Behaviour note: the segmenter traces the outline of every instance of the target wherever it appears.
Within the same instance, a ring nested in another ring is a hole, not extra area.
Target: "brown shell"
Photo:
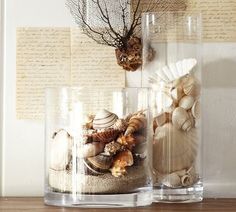
[[[128,149],[132,150],[132,149],[135,145],[135,143],[136,145],[135,140],[133,136],[129,134],[130,135],[123,136],[122,134],[117,140],[117,142],[123,146],[127,147]]]
[[[99,155],[85,159],[84,162],[85,165],[88,170],[88,174],[97,175],[103,174],[109,171],[109,170],[111,166],[113,161],[111,156],[108,156],[103,154],[99,154]]]
[[[105,145],[105,146],[104,150],[105,154],[110,155],[114,155],[118,152],[124,150],[124,148],[120,143],[113,141],[109,143]]]
[[[145,128],[147,125],[147,120],[145,116],[143,115],[136,115],[132,117],[131,117],[129,121],[128,126],[126,130],[125,135],[128,135],[138,131]]]
[[[118,177],[123,175],[126,174],[126,167],[128,166],[132,166],[134,162],[132,152],[128,150],[125,150],[125,151],[118,153],[115,157],[112,166],[111,171],[113,176]]]
[[[100,131],[98,131],[90,135],[91,136],[93,141],[95,142],[97,141],[105,143],[108,143],[114,140],[116,140],[116,139],[118,136],[120,132],[121,131],[111,128],[108,129]]]

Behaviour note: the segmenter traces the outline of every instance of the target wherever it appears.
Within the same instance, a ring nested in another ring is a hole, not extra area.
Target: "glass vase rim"
[[[179,10],[181,11],[160,11],[156,12],[158,11],[154,12],[156,11],[152,12],[144,12],[142,13],[142,17],[148,16],[148,15],[163,14],[167,14],[165,15],[172,14],[184,14],[188,16],[197,16],[201,17],[202,15],[202,11],[193,11],[187,12],[183,10]]]

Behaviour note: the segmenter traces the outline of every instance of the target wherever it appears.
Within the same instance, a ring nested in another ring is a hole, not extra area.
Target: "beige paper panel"
[[[70,78],[70,30],[67,28],[18,28],[17,30],[16,67],[17,71],[16,92],[16,110],[18,119],[38,119],[43,117],[44,107],[43,105],[44,101],[44,92],[46,87],[50,87],[68,85]]]
[[[106,46],[98,45],[93,41],[80,33],[79,29],[61,28],[19,28],[17,31],[17,81],[16,102],[17,100],[16,110],[18,119],[42,119],[44,112],[44,91],[46,87],[57,87],[67,85],[87,87],[97,88],[114,87],[124,87],[125,83],[125,73],[116,63],[114,55],[114,49]],[[104,105],[107,106],[113,96],[107,96],[103,97]],[[89,99],[84,99],[84,101],[89,101]]]

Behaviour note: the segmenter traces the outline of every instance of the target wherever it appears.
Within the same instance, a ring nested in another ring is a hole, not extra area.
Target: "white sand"
[[[113,176],[109,173],[102,175],[97,176],[78,174],[75,175],[74,180],[72,174],[65,171],[61,171],[49,170],[49,185],[57,191],[64,192],[70,192],[89,193],[98,194],[105,193],[109,194],[114,193],[125,193],[134,192],[134,190],[150,185],[150,177],[148,177],[147,173],[143,167],[138,166],[132,166],[134,167],[129,167],[127,175],[117,178]]]

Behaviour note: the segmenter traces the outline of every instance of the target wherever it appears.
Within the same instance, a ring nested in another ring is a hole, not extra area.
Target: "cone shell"
[[[179,176],[175,173],[170,173],[172,174],[167,175],[163,178],[162,183],[168,187],[175,188],[180,186],[181,184],[181,180]]]
[[[56,170],[64,170],[69,162],[71,154],[71,151],[73,139],[68,132],[62,129],[54,133],[52,142],[49,144],[51,145],[50,148],[51,152],[50,153],[50,168]]]
[[[183,109],[187,110],[191,109],[194,103],[194,98],[191,96],[184,96],[179,102],[179,107],[183,108]]]
[[[199,96],[200,92],[200,84],[197,79],[193,76],[189,76],[187,79],[183,84],[183,90],[186,95],[190,95],[194,97],[195,97]]]
[[[176,108],[173,112],[172,117],[172,121],[173,125],[178,129],[181,129],[185,131],[189,131],[193,126],[193,125],[187,112],[187,111],[180,107]]]
[[[108,111],[104,109],[104,110],[99,111],[96,115],[93,121],[93,128],[98,130],[100,129],[104,129],[112,127],[116,122],[118,118],[119,117],[115,114]]]
[[[94,157],[90,157],[84,160],[84,163],[86,167],[87,167],[89,171],[88,173],[96,175],[103,174],[109,171],[110,168],[112,164],[112,158],[111,156],[107,156],[102,154],[100,154]]]
[[[108,129],[100,131],[97,132],[92,134],[91,137],[92,135],[92,140],[96,142],[98,141],[104,143],[108,143],[114,140],[116,140],[117,137],[120,132],[121,131],[111,128]]]
[[[95,156],[101,153],[101,151],[102,153],[105,146],[105,144],[101,142],[91,142],[93,143],[83,144],[77,147],[77,157],[80,158],[86,158]]]
[[[169,83],[186,75],[190,73],[196,65],[197,64],[197,60],[193,58],[188,58],[190,59],[186,59],[176,62],[177,63],[172,63],[167,66],[165,66],[155,72],[156,75],[158,80],[167,83]]]
[[[129,121],[128,126],[126,130],[125,135],[128,135],[138,131],[142,129],[146,128],[147,124],[147,120],[145,116],[143,115],[136,115],[132,117],[131,117]]]
[[[161,127],[157,128],[154,136],[153,153],[153,166],[159,173],[164,174],[169,174],[176,171],[187,169],[191,167],[196,158],[197,152],[197,143],[198,139],[197,135],[197,131],[194,127],[188,132],[181,131],[176,128],[170,123],[168,123]]]
[[[193,118],[199,119],[200,117],[200,101],[198,100],[194,102],[192,109],[192,115],[195,117]]]

